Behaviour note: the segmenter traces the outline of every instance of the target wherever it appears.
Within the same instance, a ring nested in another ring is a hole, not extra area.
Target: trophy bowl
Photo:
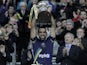
[[[51,26],[51,14],[47,11],[43,11],[39,12],[37,21],[36,25],[38,26],[42,26],[49,27]]]

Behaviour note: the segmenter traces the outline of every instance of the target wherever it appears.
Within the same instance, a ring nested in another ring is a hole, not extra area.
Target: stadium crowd
[[[87,0],[0,0],[0,65],[5,65],[8,63],[12,62],[13,58],[11,54],[13,53],[13,55],[16,48],[16,62],[22,62],[19,64],[24,65],[53,65],[52,62],[52,57],[55,56],[57,65],[87,65]],[[54,55],[53,54],[54,50],[53,49],[55,42],[59,45],[58,49],[56,51],[58,52]],[[14,42],[16,46],[14,49]],[[15,63],[14,65],[16,65]]]

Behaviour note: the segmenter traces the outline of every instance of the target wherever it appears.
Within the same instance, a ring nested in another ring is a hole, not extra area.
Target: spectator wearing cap
[[[72,33],[72,34],[76,35],[76,31],[74,27],[74,21],[73,23],[72,19],[67,19],[65,28],[63,32],[58,35],[57,36],[58,39],[61,39],[59,41],[61,45],[65,45],[63,44],[64,40],[64,35],[68,32]]]

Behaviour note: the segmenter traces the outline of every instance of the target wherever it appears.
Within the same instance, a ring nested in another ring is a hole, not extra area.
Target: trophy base
[[[39,27],[51,27],[51,23],[36,23],[36,26]]]

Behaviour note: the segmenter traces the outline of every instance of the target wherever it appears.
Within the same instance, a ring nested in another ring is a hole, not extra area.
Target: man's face
[[[83,29],[78,29],[77,32],[77,37],[79,38],[83,38],[85,34]]]
[[[14,20],[10,20],[9,23],[12,27],[12,28],[17,29],[18,29],[18,26],[16,21]]]
[[[85,11],[82,11],[80,15],[81,19],[86,19],[87,16]]]
[[[73,36],[70,34],[66,34],[64,38],[65,38],[65,43],[68,44],[72,43],[73,39]]]
[[[38,1],[39,0],[32,0],[33,4],[36,4]]]
[[[6,28],[6,32],[9,33],[10,31],[10,34],[13,30],[13,28],[12,24],[8,24],[10,25]]]
[[[21,5],[21,10],[26,10],[26,5]]]
[[[46,29],[44,28],[40,28],[38,32],[38,35],[41,40],[45,40],[46,38],[47,32],[46,34]]]
[[[62,25],[62,24],[59,20],[57,23],[57,27],[61,27]]]
[[[14,7],[11,7],[10,5],[9,9],[9,13],[13,14],[14,12]]]
[[[67,23],[66,25],[66,29],[69,30],[70,30],[74,27],[73,26],[71,23]]]
[[[62,26],[65,27],[66,25],[66,20],[63,20],[62,22]]]
[[[84,19],[82,22],[85,28],[87,28],[87,19]]]

